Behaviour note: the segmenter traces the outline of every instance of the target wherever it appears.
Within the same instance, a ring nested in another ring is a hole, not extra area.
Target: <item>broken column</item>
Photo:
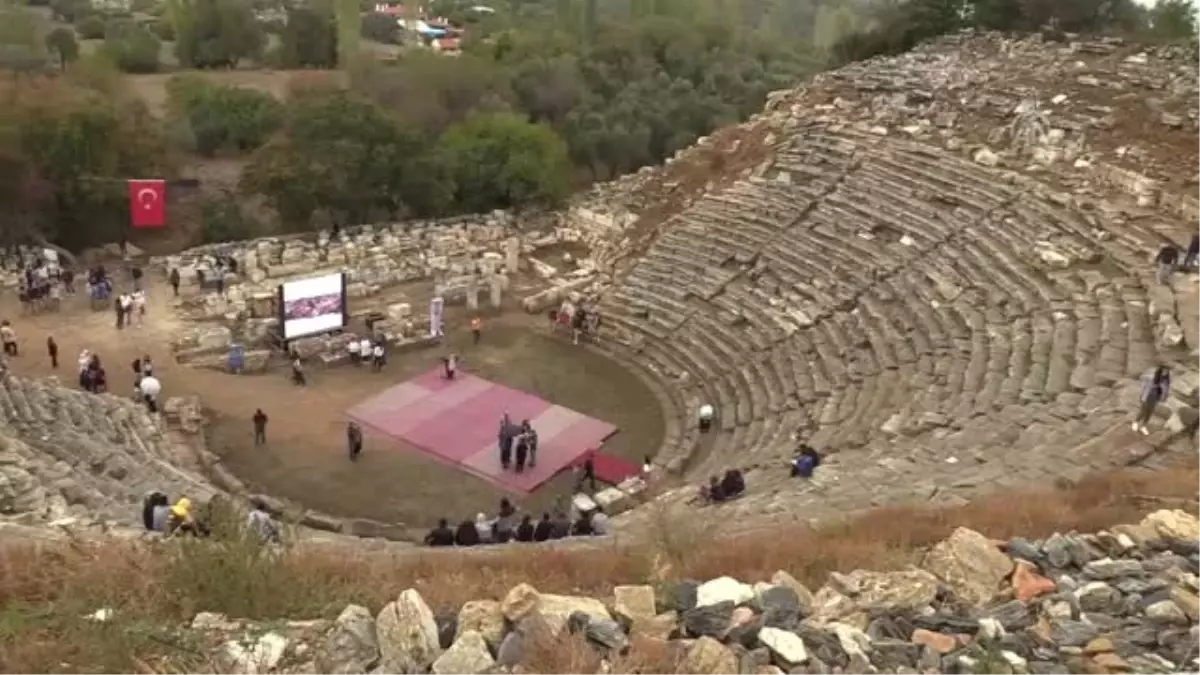
[[[477,275],[471,275],[467,283],[465,292],[466,298],[466,303],[468,310],[473,311],[478,310],[478,304],[479,284]]]
[[[520,249],[520,239],[514,236],[507,239],[505,243],[505,264],[509,273],[514,273],[518,270]]]
[[[493,308],[500,308],[502,300],[503,280],[503,275],[493,275],[490,280],[490,294],[491,304]]]

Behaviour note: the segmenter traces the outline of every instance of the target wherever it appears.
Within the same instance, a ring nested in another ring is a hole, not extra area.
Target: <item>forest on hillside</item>
[[[43,237],[72,249],[119,238],[128,225],[124,179],[149,176],[179,177],[194,158],[234,158],[245,164],[237,194],[211,196],[201,207],[204,239],[223,240],[274,230],[300,231],[320,226],[560,204],[574,187],[660,162],[716,128],[739,121],[760,109],[768,91],[791,86],[831,63],[904,50],[923,39],[965,27],[1031,31],[1050,23],[1062,31],[1134,33],[1149,39],[1190,39],[1196,30],[1191,0],[1166,0],[1149,12],[1127,0],[880,0],[611,0],[506,0],[488,3],[493,12],[471,10],[477,0],[434,0],[435,10],[465,30],[461,55],[438,55],[398,29],[394,20],[374,14],[374,0],[132,0],[128,7],[112,0],[37,0],[30,6],[11,3],[0,10],[0,66],[12,72],[0,81],[0,94],[11,102],[0,113],[0,245]],[[233,68],[310,69],[314,76],[295,80],[283,98],[262,91],[216,84],[194,72]],[[180,71],[168,84],[166,110],[154,112],[130,90],[127,75],[168,69]],[[398,47],[395,58],[380,59],[368,47],[385,42]],[[263,223],[260,210],[242,208],[248,200],[267,205],[274,217]],[[318,71],[338,67],[344,77],[320,77]]]

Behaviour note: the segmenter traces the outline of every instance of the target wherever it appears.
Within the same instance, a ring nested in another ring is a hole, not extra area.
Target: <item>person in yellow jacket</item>
[[[195,534],[195,523],[193,512],[192,503],[188,498],[184,497],[179,499],[171,508],[167,521],[166,532],[169,535],[188,532]]]

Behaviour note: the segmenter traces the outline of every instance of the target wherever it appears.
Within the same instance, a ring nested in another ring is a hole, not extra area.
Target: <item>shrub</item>
[[[93,14],[84,17],[76,24],[76,29],[81,39],[92,40],[103,39],[105,36],[105,23],[102,17]]]
[[[120,70],[130,73],[143,73],[156,72],[159,68],[159,58],[162,42],[147,28],[135,21],[113,21],[106,27],[104,51],[109,55]]]

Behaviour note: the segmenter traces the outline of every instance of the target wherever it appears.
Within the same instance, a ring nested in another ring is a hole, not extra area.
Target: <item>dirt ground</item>
[[[483,481],[436,462],[387,437],[369,435],[358,463],[348,462],[345,445],[345,409],[439,363],[444,347],[393,354],[387,369],[379,375],[349,366],[311,370],[309,387],[292,386],[287,371],[238,376],[175,364],[170,351],[170,337],[180,325],[170,306],[170,291],[163,283],[151,286],[146,325],[117,331],[112,310],[91,311],[84,295],[66,299],[62,312],[23,316],[12,291],[3,292],[0,315],[13,321],[23,354],[10,362],[14,372],[24,375],[58,375],[66,385],[74,385],[76,356],[83,347],[99,353],[108,370],[111,392],[119,396],[132,394],[131,360],[143,354],[151,355],[164,386],[163,397],[197,393],[210,413],[209,446],[250,487],[341,517],[365,517],[423,528],[442,516],[460,520],[481,511],[492,512],[502,493]],[[542,322],[514,310],[486,320],[482,345],[472,348],[461,308],[447,308],[448,341],[463,356],[465,369],[491,380],[534,393],[547,400],[615,424],[620,430],[606,445],[606,451],[638,461],[657,450],[665,433],[662,413],[651,391],[634,375],[598,355],[572,346],[565,338],[549,336]],[[568,496],[574,479],[568,473],[555,479],[530,496],[517,499],[518,506],[534,512],[544,509]],[[254,447],[250,418],[259,406],[269,415],[267,446]],[[59,373],[51,369],[44,342],[50,334],[60,346]]]

